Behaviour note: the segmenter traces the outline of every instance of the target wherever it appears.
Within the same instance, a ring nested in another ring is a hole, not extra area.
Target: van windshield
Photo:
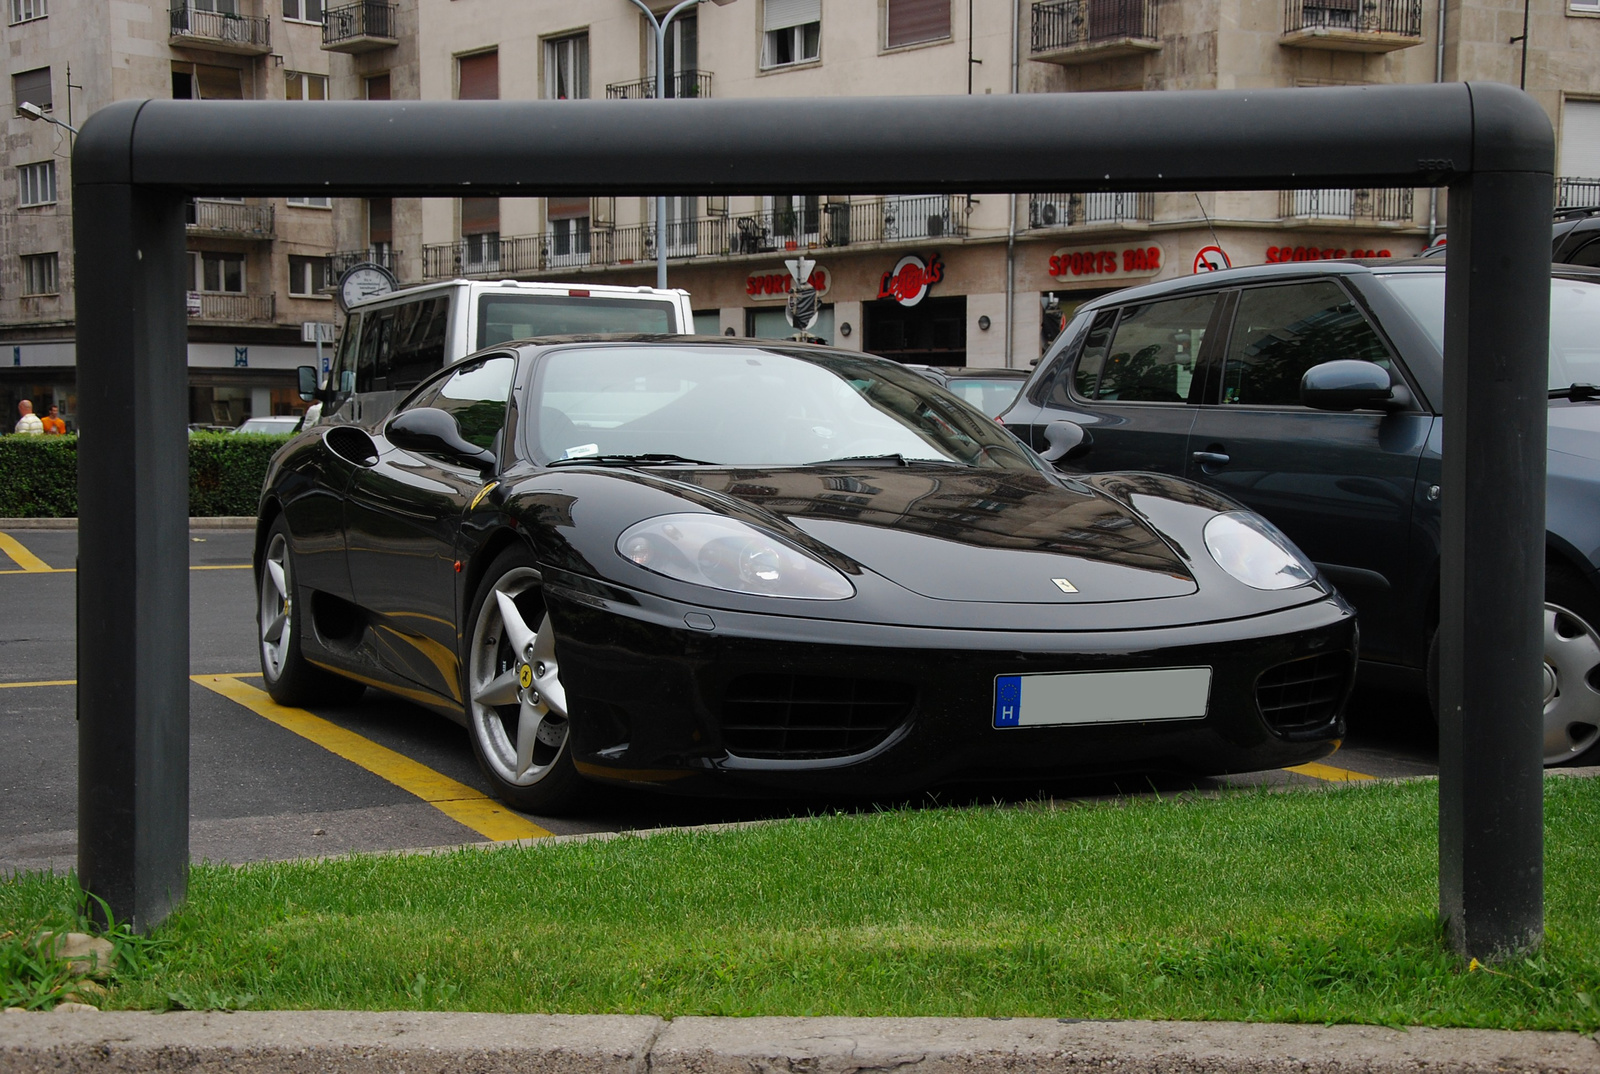
[[[634,334],[670,334],[684,331],[675,322],[675,309],[670,301],[642,299],[520,294],[485,294],[479,298],[477,349],[513,340],[544,336],[611,333]]]

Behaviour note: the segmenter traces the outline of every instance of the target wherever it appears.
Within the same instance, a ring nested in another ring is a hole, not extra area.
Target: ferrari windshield
[[[831,351],[756,347],[649,344],[569,348],[546,355],[535,382],[535,456],[547,463],[588,458],[612,461],[647,455],[666,463],[665,456],[720,465],[800,465],[847,460],[878,460],[898,466],[925,461],[1033,471],[1038,466],[1012,436],[985,415],[915,373],[885,360]]]
[[[1600,284],[1557,277],[1551,280],[1548,388],[1552,390],[1564,389],[1575,383],[1600,384]],[[1413,315],[1441,353],[1443,349],[1445,274],[1441,272],[1395,272],[1381,277]]]

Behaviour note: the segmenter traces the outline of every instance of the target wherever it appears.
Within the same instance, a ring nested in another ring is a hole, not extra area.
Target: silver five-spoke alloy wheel
[[[275,681],[283,675],[291,652],[293,625],[293,587],[287,538],[282,532],[276,532],[271,535],[263,560],[258,605],[258,619],[263,671],[269,681]]]
[[[552,626],[539,598],[540,574],[531,568],[517,566],[500,577],[486,595],[471,640],[468,674],[471,732],[478,740],[483,758],[500,779],[513,786],[530,787],[549,776],[566,746],[568,727],[566,695],[560,681]]]
[[[1544,762],[1548,765],[1571,759],[1590,749],[1600,737],[1600,644],[1595,628],[1578,615],[1554,604],[1546,604],[1544,612]]]

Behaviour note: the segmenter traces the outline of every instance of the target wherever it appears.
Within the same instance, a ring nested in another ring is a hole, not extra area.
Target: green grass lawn
[[[1087,806],[950,809],[833,816],[733,830],[441,854],[192,869],[188,903],[160,930],[143,966],[122,973],[105,1005],[121,1007],[215,1006],[752,1015],[923,1015],[1276,1020],[1595,1030],[1600,1027],[1600,779],[1546,781],[1546,944],[1535,957],[1469,971],[1446,949],[1437,917],[1437,784],[1425,782],[1274,794],[1242,792],[1192,800],[1134,800]],[[0,921],[18,934],[71,920],[75,889],[70,878],[26,875],[0,885]]]

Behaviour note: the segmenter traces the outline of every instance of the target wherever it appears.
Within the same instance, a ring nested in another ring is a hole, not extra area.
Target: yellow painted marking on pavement
[[[76,680],[46,680],[44,681],[16,682],[0,682],[0,688],[26,688],[76,685]]]
[[[0,533],[0,551],[17,563],[23,572],[32,573],[52,572],[53,569],[32,553],[13,537],[5,533]]]
[[[1319,763],[1312,762],[1306,764],[1290,767],[1284,770],[1321,780],[1334,782],[1374,780],[1376,777],[1370,775]]]
[[[55,573],[75,573],[77,568],[53,568],[40,566],[36,568],[26,568],[19,570],[9,569],[0,571],[0,575]],[[252,564],[241,564],[209,565],[192,565],[187,569],[194,570],[252,570]]]
[[[482,793],[429,768],[412,759],[302,709],[277,705],[263,689],[241,682],[238,675],[194,675],[193,681],[247,708],[274,723],[375,774],[427,802],[457,822],[494,841],[546,837],[552,833],[528,821]]]

